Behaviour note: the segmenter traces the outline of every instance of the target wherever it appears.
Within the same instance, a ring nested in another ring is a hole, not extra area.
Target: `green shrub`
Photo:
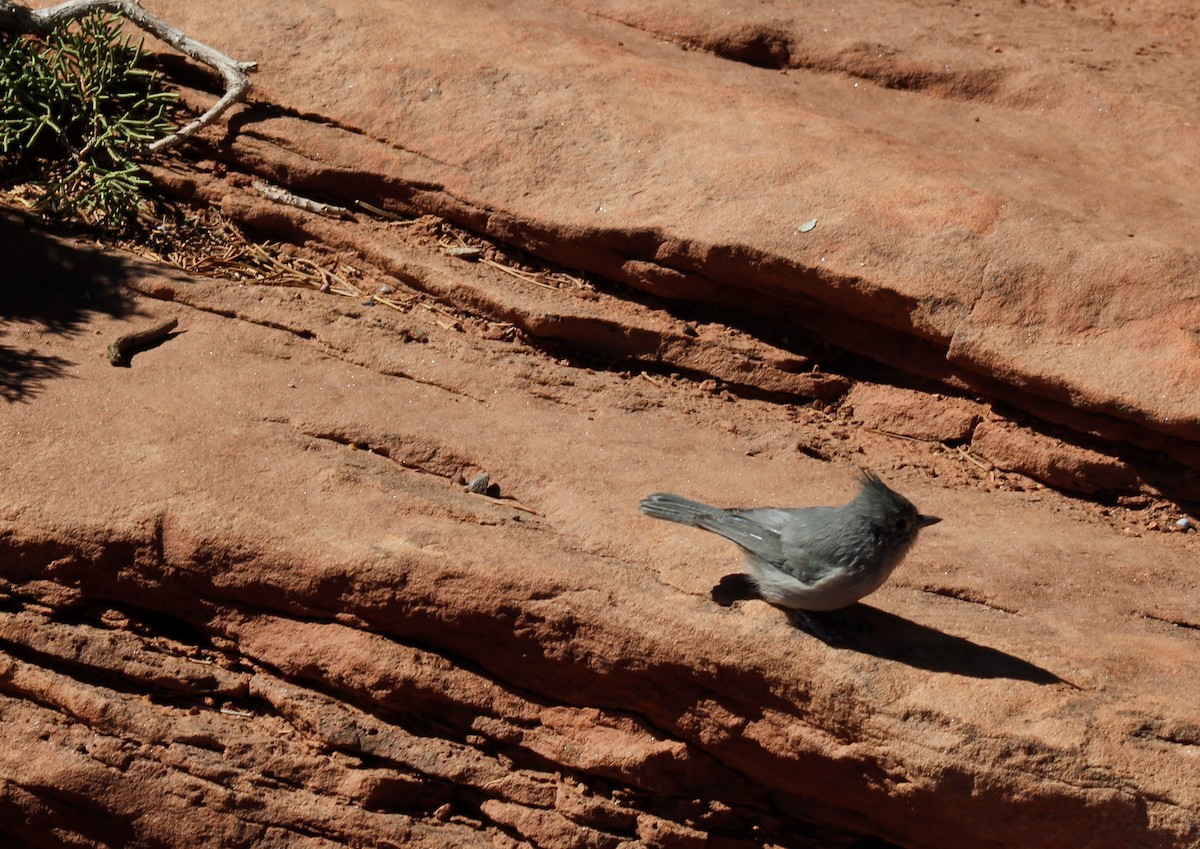
[[[142,192],[148,183],[134,159],[147,145],[173,130],[166,112],[178,98],[163,89],[156,75],[140,66],[143,45],[132,45],[129,38],[121,35],[117,17],[96,13],[61,26],[47,36],[0,34],[0,160],[5,172],[27,174],[37,187],[36,207],[55,214],[75,216],[111,227],[122,227],[135,215]]]

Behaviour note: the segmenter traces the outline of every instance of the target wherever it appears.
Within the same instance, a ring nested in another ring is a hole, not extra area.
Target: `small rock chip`
[[[473,479],[467,484],[466,490],[471,493],[480,494],[486,494],[490,485],[490,477],[488,473],[484,472]]]

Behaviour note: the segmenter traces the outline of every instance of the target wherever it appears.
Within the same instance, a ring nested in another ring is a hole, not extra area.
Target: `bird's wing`
[[[718,534],[736,543],[761,559],[781,569],[784,560],[779,530],[768,527],[739,511],[716,511],[695,517],[695,525]]]
[[[812,556],[811,549],[821,550],[821,539],[831,532],[837,512],[835,508],[815,507],[790,509],[776,508],[760,508],[738,511],[740,515],[775,535],[777,556],[773,558],[763,558],[771,565],[806,584],[814,584],[826,576],[827,567],[823,560]]]

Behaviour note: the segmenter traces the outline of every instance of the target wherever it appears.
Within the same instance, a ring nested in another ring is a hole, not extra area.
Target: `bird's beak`
[[[923,528],[938,523],[943,520],[939,517],[930,515],[920,515],[918,518],[918,528]]]

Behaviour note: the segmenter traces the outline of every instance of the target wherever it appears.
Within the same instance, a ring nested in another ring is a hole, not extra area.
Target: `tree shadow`
[[[0,337],[11,332],[17,324],[33,328],[34,345],[0,342],[0,398],[10,403],[32,400],[47,382],[63,375],[72,362],[37,349],[36,338],[44,334],[72,335],[81,331],[90,314],[105,313],[121,318],[133,311],[133,302],[123,284],[129,276],[128,263],[118,255],[38,231],[33,219],[10,209],[0,208],[0,261],[4,265],[0,274]]]
[[[0,343],[0,398],[10,403],[32,400],[40,391],[45,382],[62,375],[71,362],[61,357],[41,354],[31,348],[23,351]]]
[[[861,603],[857,603],[841,611],[826,613],[806,613],[803,617],[819,627],[811,629],[794,621],[794,625],[834,648],[855,651],[933,672],[944,672],[975,678],[1020,680],[1042,685],[1057,684],[1076,686],[1047,670],[1016,656],[951,635]],[[726,575],[712,590],[712,598],[719,604],[727,607],[738,601],[762,597],[746,574]]]

